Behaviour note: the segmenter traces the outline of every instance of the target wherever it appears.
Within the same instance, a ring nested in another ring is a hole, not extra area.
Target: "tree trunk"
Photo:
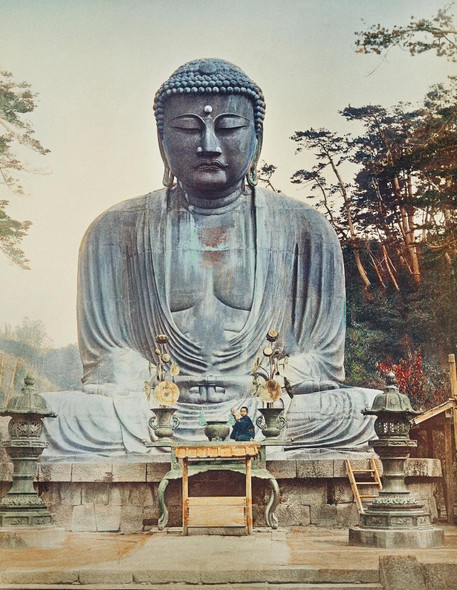
[[[343,197],[345,210],[351,239],[351,245],[353,249],[356,265],[364,286],[365,292],[370,287],[371,283],[365,270],[361,259],[359,250],[355,245],[356,238],[350,206],[350,200],[345,184],[342,179],[330,153],[324,148],[326,154],[332,169],[337,179]]]

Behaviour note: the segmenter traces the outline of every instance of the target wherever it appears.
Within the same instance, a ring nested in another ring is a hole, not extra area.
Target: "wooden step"
[[[362,499],[376,497],[376,494],[360,494],[359,487],[362,486],[372,486],[382,489],[382,485],[374,458],[370,458],[370,468],[368,469],[353,468],[349,459],[345,460],[347,473],[350,482],[354,497],[354,499],[360,512],[363,513],[364,509]],[[365,474],[372,479],[361,481],[356,479],[355,474]]]

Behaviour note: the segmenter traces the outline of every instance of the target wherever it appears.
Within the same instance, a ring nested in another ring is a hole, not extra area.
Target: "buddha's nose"
[[[207,156],[218,156],[222,154],[222,150],[219,144],[218,138],[213,127],[209,125],[206,125],[202,136],[201,145],[201,149],[197,150],[199,154]]]

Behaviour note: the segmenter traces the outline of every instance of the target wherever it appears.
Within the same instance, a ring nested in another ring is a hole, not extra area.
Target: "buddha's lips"
[[[202,168],[206,169],[208,168],[212,169],[213,168],[224,169],[228,167],[228,165],[223,163],[219,161],[206,161],[208,162],[203,162],[199,163],[197,167],[198,169]]]

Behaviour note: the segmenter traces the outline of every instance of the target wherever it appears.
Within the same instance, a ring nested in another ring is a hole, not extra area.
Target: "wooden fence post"
[[[449,363],[450,378],[451,388],[451,399],[454,401],[452,410],[453,414],[454,447],[457,453],[457,377],[455,355],[450,353],[448,357]]]
[[[16,363],[12,372],[9,386],[8,388],[4,406],[6,407],[10,399],[14,389],[14,382],[16,374],[18,369],[19,363],[19,361],[16,361]]]
[[[448,354],[449,367],[450,377],[451,392],[451,396],[455,401],[457,398],[457,382],[456,363],[454,354]]]
[[[445,453],[447,457],[448,468],[446,469],[447,473],[446,477],[449,478],[449,484],[448,511],[448,522],[453,525],[454,523],[455,482],[456,484],[455,470],[454,472],[457,449],[457,381],[456,362],[454,353],[448,355],[451,390],[451,398],[453,402],[452,413],[452,420],[446,419],[445,432]]]

